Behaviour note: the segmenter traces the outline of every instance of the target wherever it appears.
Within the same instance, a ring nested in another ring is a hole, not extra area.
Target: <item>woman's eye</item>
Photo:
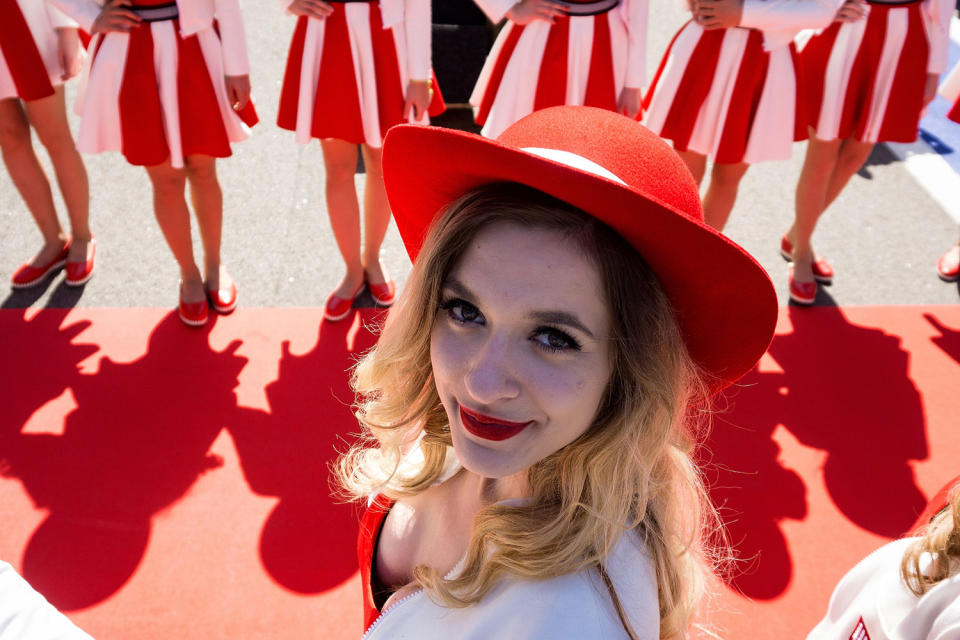
[[[570,350],[577,351],[581,350],[581,345],[572,337],[560,330],[549,328],[539,328],[533,336],[533,340],[543,348],[551,352],[558,352]]]
[[[442,304],[441,308],[446,310],[448,317],[452,320],[460,324],[475,323],[482,323],[483,317],[478,308],[465,300],[459,299],[452,299]]]

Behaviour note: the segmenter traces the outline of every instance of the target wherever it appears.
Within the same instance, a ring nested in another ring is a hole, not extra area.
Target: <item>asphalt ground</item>
[[[324,173],[319,144],[298,146],[290,133],[274,125],[286,53],[295,21],[271,3],[241,0],[246,20],[254,96],[262,120],[247,141],[234,145],[234,156],[218,163],[225,204],[223,259],[238,283],[242,306],[321,306],[342,275],[342,266],[328,222],[323,193]],[[957,304],[960,289],[935,277],[934,261],[957,237],[957,225],[917,182],[889,149],[881,145],[823,218],[815,236],[815,249],[830,259],[837,273],[833,286],[822,288],[817,304],[866,305]],[[153,218],[150,186],[145,171],[127,164],[119,153],[85,156],[92,189],[92,227],[98,240],[97,275],[82,289],[65,287],[62,275],[28,291],[0,291],[2,307],[171,307],[177,303],[178,270]],[[756,165],[746,175],[726,233],[755,256],[771,275],[782,304],[786,304],[787,265],[778,254],[778,240],[792,222],[794,190],[806,145],[797,143],[791,161]],[[0,173],[0,272],[5,278],[40,247],[41,238],[5,170]],[[671,37],[687,18],[680,3],[658,1],[651,5],[648,65],[651,76]],[[401,285],[411,267],[392,224],[383,248],[384,263]],[[722,280],[726,275],[704,266],[703,278]],[[68,105],[72,105],[77,85],[68,85]],[[677,260],[697,260],[678,249]],[[361,190],[366,178],[358,173],[357,186]],[[195,234],[196,256],[200,256],[199,238]]]

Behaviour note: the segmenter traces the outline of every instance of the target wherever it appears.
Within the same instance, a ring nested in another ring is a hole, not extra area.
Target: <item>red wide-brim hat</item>
[[[408,254],[415,261],[432,221],[452,202],[471,190],[493,183],[509,182],[527,185],[572,205],[612,227],[637,250],[657,276],[671,303],[691,357],[706,371],[711,391],[716,392],[734,382],[753,367],[771,341],[778,313],[776,294],[767,273],[745,250],[704,223],[697,185],[681,160],[663,140],[635,121],[609,111],[586,107],[561,106],[537,111],[514,124],[495,140],[444,128],[404,125],[392,128],[386,136],[382,157],[384,178],[389,201]]]

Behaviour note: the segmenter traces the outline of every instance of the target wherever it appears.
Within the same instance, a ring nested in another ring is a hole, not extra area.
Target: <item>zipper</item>
[[[361,640],[367,640],[382,621],[389,613],[397,609],[400,605],[418,595],[423,594],[423,589],[421,588],[407,595],[393,603],[389,608],[380,613],[380,614],[374,621],[362,636]]]

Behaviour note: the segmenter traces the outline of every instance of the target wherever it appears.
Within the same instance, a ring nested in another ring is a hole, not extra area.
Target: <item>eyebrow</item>
[[[577,317],[570,313],[562,311],[535,311],[528,314],[528,317],[539,322],[561,325],[567,326],[576,329],[585,334],[592,339],[596,339],[594,333],[587,328]],[[476,295],[471,290],[458,280],[451,276],[443,284],[443,288],[449,289],[456,295],[469,299],[476,299]]]

